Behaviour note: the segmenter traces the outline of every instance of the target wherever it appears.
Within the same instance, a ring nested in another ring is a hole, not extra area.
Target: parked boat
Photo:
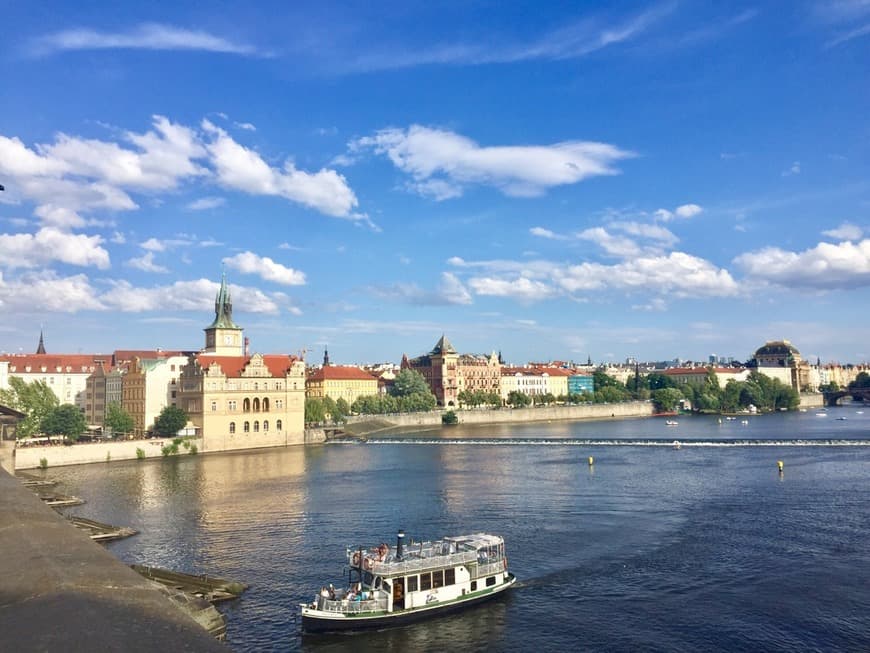
[[[678,426],[678,421],[674,420],[666,420],[665,422],[667,426]]]
[[[323,587],[311,603],[300,604],[303,631],[308,633],[361,630],[399,625],[463,609],[496,596],[513,585],[517,579],[508,570],[504,542],[501,536],[482,533],[443,538],[439,540],[404,543],[404,533],[399,531],[395,551],[385,543],[372,547],[347,547],[346,554],[349,566],[346,588],[337,589],[332,584]]]

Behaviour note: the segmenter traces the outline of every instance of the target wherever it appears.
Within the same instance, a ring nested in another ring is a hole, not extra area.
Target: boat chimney
[[[405,534],[403,530],[404,529],[400,529],[397,534],[396,558],[399,562],[403,559],[403,546]]]

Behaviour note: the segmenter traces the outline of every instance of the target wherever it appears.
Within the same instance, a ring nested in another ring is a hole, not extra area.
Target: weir
[[[542,439],[538,438],[434,439],[412,438],[386,438],[384,439],[369,439],[363,444],[370,445],[437,445],[441,446],[458,445],[489,446],[586,446],[659,447],[675,448],[675,440],[671,439]],[[679,447],[784,447],[788,446],[805,447],[870,447],[870,440],[864,439],[819,439],[679,439]]]

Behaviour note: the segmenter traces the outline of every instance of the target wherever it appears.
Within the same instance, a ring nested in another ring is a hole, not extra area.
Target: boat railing
[[[478,556],[476,551],[462,551],[456,553],[445,555],[420,556],[416,554],[412,557],[407,557],[400,561],[396,560],[386,561],[374,561],[372,570],[375,575],[413,574],[427,570],[466,564],[477,561]]]
[[[484,564],[478,564],[476,577],[478,578],[499,573],[505,570],[506,564],[503,558],[499,558],[494,560],[490,559],[490,561]]]
[[[349,614],[384,611],[388,610],[388,602],[386,597],[373,599],[361,600],[350,600],[346,599],[338,600],[334,600],[324,597],[318,597],[317,604],[317,608],[322,611]]]

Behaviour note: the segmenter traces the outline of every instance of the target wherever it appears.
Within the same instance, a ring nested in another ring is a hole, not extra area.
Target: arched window
[[[259,412],[260,410],[260,402],[259,398],[254,398],[253,403],[253,411],[255,412]]]
[[[243,412],[250,412],[251,410],[251,406],[250,399],[246,397],[243,401]]]
[[[246,421],[244,423],[243,429],[245,433],[248,433],[250,430],[250,422]]]
[[[279,431],[283,430],[282,429],[282,420],[277,420],[276,423],[276,429]]]
[[[259,421],[254,421],[253,427],[254,425],[253,431],[255,432],[259,432],[259,429],[260,425]]]
[[[269,412],[270,409],[269,404],[269,398],[263,398],[262,403],[262,408],[263,412]]]
[[[230,422],[229,427],[229,432],[230,434],[234,434],[236,430],[236,427],[235,422]]]
[[[264,432],[268,432],[269,428],[269,422],[268,420],[264,420],[263,425],[263,430]]]

